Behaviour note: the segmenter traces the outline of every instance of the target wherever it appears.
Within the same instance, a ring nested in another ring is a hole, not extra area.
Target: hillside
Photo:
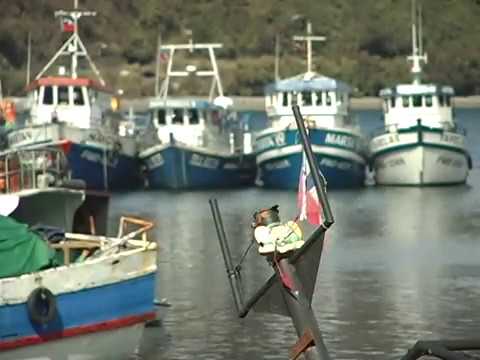
[[[410,0],[398,0],[193,0],[79,0],[80,9],[96,10],[98,14],[95,18],[82,18],[80,25],[80,34],[92,57],[111,87],[125,90],[125,94],[130,97],[152,95],[154,90],[155,56],[157,38],[160,33],[163,43],[187,43],[191,30],[194,42],[220,42],[225,46],[217,55],[226,93],[233,95],[261,95],[264,85],[273,79],[275,36],[279,35],[281,46],[280,74],[285,77],[305,71],[304,47],[291,41],[292,35],[304,33],[306,16],[312,21],[314,33],[327,36],[327,42],[314,45],[314,62],[316,70],[328,76],[337,77],[352,84],[358,96],[375,96],[380,88],[401,81],[410,81],[409,68],[405,58],[411,53],[410,36]],[[480,48],[478,40],[480,36],[480,0],[423,0],[425,47],[430,62],[425,66],[426,80],[454,85],[458,95],[480,94]],[[1,0],[3,17],[0,27],[0,75],[4,94],[20,95],[25,84],[26,74],[28,32],[32,37],[32,75],[38,72],[59,47],[65,35],[60,32],[59,20],[54,18],[53,12],[74,1],[50,0]],[[180,94],[202,87],[198,82],[187,81],[175,85]],[[184,59],[184,65],[193,62],[197,59]]]

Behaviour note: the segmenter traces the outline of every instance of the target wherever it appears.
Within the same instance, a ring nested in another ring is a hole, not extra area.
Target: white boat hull
[[[101,360],[121,360],[130,358],[135,352],[143,333],[144,323],[132,325],[134,326],[99,333],[95,333],[52,341],[42,344],[22,348],[4,353],[0,353],[0,360]]]

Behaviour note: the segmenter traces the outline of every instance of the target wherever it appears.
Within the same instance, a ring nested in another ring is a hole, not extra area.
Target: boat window
[[[311,106],[312,104],[312,96],[311,92],[307,91],[305,91],[301,93],[302,101],[303,105],[307,106]]]
[[[188,109],[188,114],[189,124],[193,124],[191,125],[198,124],[199,122],[199,117],[198,110],[196,109]]]
[[[57,92],[58,90],[58,99],[57,104],[60,105],[67,105],[69,104],[68,87],[64,86],[59,86]]]
[[[285,92],[281,94],[283,95],[282,99],[282,105],[284,106],[288,106],[288,94],[289,93]]]
[[[438,97],[438,99],[439,105],[443,107],[444,105],[444,100],[443,95],[439,94]]]
[[[416,107],[421,107],[422,105],[422,96],[420,95],[415,95],[411,98],[413,98],[413,106]]]
[[[292,99],[291,97],[291,105],[297,105],[298,103],[298,93],[296,92],[292,92],[291,95]]]
[[[165,109],[158,109],[157,112],[157,125],[166,125],[166,113]]]
[[[392,108],[395,107],[396,103],[396,97],[394,96],[393,95],[390,99],[390,105]]]
[[[408,96],[402,96],[402,101],[403,107],[409,107],[410,105],[410,97]]]
[[[316,105],[317,105],[321,106],[323,102],[322,97],[322,92],[320,91],[318,92],[316,92]]]
[[[43,104],[46,105],[52,105],[53,103],[53,88],[50,86],[46,86],[45,88],[44,86],[43,100]]]
[[[425,98],[425,102],[427,107],[431,107],[432,105],[432,95],[426,95]]]
[[[82,88],[77,86],[74,86],[73,89],[73,101],[74,105],[85,105],[85,103],[83,95]]]
[[[332,104],[331,92],[330,94],[330,92],[326,92],[326,105],[329,106]]]
[[[337,103],[342,104],[344,100],[342,94],[337,92],[336,95]]]
[[[173,109],[173,113],[172,124],[183,124],[183,109],[176,108],[178,109]]]
[[[446,106],[449,106],[447,107],[451,106],[451,97],[449,95],[445,95],[445,102]]]

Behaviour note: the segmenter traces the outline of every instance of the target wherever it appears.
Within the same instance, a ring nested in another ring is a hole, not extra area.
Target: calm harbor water
[[[459,124],[468,130],[468,143],[475,164],[466,185],[450,187],[423,188],[367,187],[358,190],[330,191],[329,196],[336,221],[328,233],[312,306],[333,359],[399,359],[418,338],[433,339],[452,337],[475,337],[480,326],[480,171],[480,110],[457,110]],[[141,359],[287,359],[290,347],[298,340],[290,319],[274,315],[250,313],[245,319],[237,319],[209,207],[208,200],[213,197],[218,199],[233,255],[238,260],[249,243],[252,214],[257,209],[279,203],[283,221],[296,216],[296,191],[272,191],[256,188],[238,190],[171,192],[163,191],[137,192],[113,195],[111,206],[112,223],[122,214],[134,214],[156,220],[154,235],[159,244],[158,299],[166,298],[172,307],[159,307],[162,326],[154,328],[147,328],[137,357]],[[273,272],[253,248],[244,262],[243,269],[247,292],[251,295]],[[381,125],[380,113],[376,111],[357,112],[363,130],[367,133]]]

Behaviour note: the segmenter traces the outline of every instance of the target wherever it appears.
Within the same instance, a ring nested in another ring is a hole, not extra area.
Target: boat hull
[[[202,149],[189,147],[178,144],[167,144],[152,147],[140,153],[140,158],[145,168],[145,176],[148,188],[155,189],[167,188],[174,189],[197,189],[220,188],[232,188],[253,185],[255,177],[255,160],[253,155],[224,155]]]
[[[408,185],[417,186],[462,184],[466,182],[471,164],[470,157],[464,146],[464,135],[452,132],[432,131],[421,128],[417,128],[393,134],[383,134],[373,139],[371,144],[372,158],[372,163],[376,185]]]
[[[366,161],[363,155],[363,145],[361,137],[355,133],[328,130],[324,129],[310,129],[309,133],[312,145],[312,149],[318,165],[328,184],[328,188],[347,188],[364,186],[366,167]],[[258,169],[257,184],[266,188],[293,189],[298,188],[299,176],[302,164],[303,150],[298,138],[298,131],[293,129],[271,131],[260,133],[256,138],[256,160]]]
[[[71,127],[62,123],[27,127],[11,131],[8,135],[8,143],[10,148],[20,148],[28,146],[61,146],[65,152],[73,178],[85,181],[88,190],[104,190],[109,191],[135,189],[141,184],[138,161],[136,155],[136,144],[134,138],[125,138],[118,136],[104,136],[99,129],[83,129]]]
[[[145,321],[155,318],[154,299],[156,260],[156,251],[141,248],[79,263],[15,277],[0,279],[2,290],[0,297],[0,359],[119,359],[136,351]],[[55,315],[44,324],[36,322],[31,316],[31,304],[29,309],[29,300],[35,290],[40,286],[49,289],[53,295],[56,305]],[[110,345],[116,340],[115,346]]]

